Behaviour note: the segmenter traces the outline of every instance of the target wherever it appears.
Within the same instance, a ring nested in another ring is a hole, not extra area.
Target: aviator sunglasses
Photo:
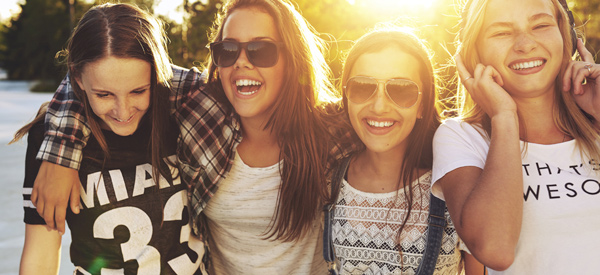
[[[365,76],[356,76],[349,79],[344,87],[343,87],[347,94],[349,100],[358,104],[366,102],[376,93],[379,83],[383,83],[388,97],[393,102],[400,108],[409,108],[415,105],[421,92],[418,85],[414,81],[406,79],[391,79],[383,80]]]
[[[251,64],[257,67],[271,67],[277,64],[279,55],[278,50],[279,46],[283,43],[262,40],[258,41],[241,42],[233,41],[223,41],[210,43],[211,56],[213,61],[217,67],[229,67],[235,64],[243,48],[246,52],[246,56]]]

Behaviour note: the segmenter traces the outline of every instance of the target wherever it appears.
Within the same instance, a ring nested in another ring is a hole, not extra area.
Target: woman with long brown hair
[[[112,272],[127,274],[194,274],[199,271],[204,250],[202,242],[191,235],[185,207],[187,192],[172,161],[178,134],[175,123],[169,120],[169,106],[163,103],[168,100],[172,74],[162,27],[154,17],[136,7],[124,4],[105,4],[94,7],[87,11],[73,32],[65,51],[70,82],[64,83],[71,86],[76,97],[81,100],[82,116],[86,116],[91,129],[90,140],[82,152],[81,168],[77,178],[81,180],[81,208],[78,215],[69,212],[67,216],[72,242],[70,248],[71,260],[76,268],[73,274],[104,274]],[[26,230],[20,274],[58,274],[61,238],[60,232],[46,230],[44,219],[37,212],[30,195],[41,162],[34,160],[44,137],[44,106],[35,121],[27,125],[16,134],[15,140],[28,133],[28,143],[24,189],[24,201]]]
[[[331,245],[339,265],[339,274],[457,274],[462,273],[465,259],[469,260],[467,274],[482,274],[483,267],[467,252],[461,250],[461,243],[443,202],[430,196],[432,155],[431,141],[440,121],[436,106],[438,91],[437,78],[427,45],[408,29],[388,26],[379,28],[361,37],[349,51],[344,63],[341,80],[343,87],[343,105],[358,143],[364,145],[363,149],[342,160],[334,171],[332,204],[333,210],[330,223],[331,231],[325,230],[324,240],[330,239]]]
[[[336,98],[330,79],[330,72],[322,54],[323,42],[290,2],[285,0],[239,0],[226,3],[213,30],[207,83],[187,94],[183,91],[191,86],[190,79],[197,80],[196,72],[181,78],[176,72],[172,91],[176,93],[176,115],[182,134],[178,157],[183,179],[190,187],[191,216],[194,231],[203,236],[210,248],[212,263],[209,269],[218,274],[265,274],[276,273],[321,274],[326,270],[319,246],[321,206],[327,194],[325,174],[329,159],[336,157],[329,154],[333,146],[326,123],[328,115],[325,105]],[[57,123],[51,128],[60,130],[59,139],[71,136]],[[56,161],[51,157],[64,153],[56,151],[45,153],[45,160]],[[70,121],[74,115],[58,111],[58,116]],[[204,103],[214,103],[213,96],[218,103],[215,109],[207,109]],[[59,94],[68,92],[64,88]]]

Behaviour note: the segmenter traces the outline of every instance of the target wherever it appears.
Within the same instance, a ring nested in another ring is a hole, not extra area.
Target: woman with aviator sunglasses
[[[461,252],[459,238],[442,201],[430,196],[432,155],[431,142],[439,122],[435,104],[437,96],[436,80],[428,49],[419,38],[407,30],[391,28],[373,31],[360,38],[348,53],[342,72],[343,94],[343,104],[358,143],[363,144],[364,148],[341,161],[334,171],[331,204],[333,208],[331,217],[326,213],[326,227],[324,238],[326,260],[334,262],[328,255],[335,256],[340,264],[339,270],[340,274],[459,274],[463,268],[462,258],[468,259],[469,270],[481,274],[483,267],[466,252]],[[436,219],[434,224],[428,224],[427,216],[431,213]]]
[[[327,193],[325,182],[327,160],[337,156],[329,152],[334,145],[326,124],[328,116],[324,105],[336,96],[329,80],[330,72],[321,52],[321,41],[311,30],[308,24],[287,0],[239,0],[228,2],[217,21],[212,40],[207,85],[202,85],[182,96],[198,78],[197,73],[175,73],[172,90],[176,93],[176,114],[182,134],[178,157],[183,179],[190,187],[193,228],[210,246],[212,264],[209,269],[215,274],[321,274],[326,270],[318,243],[320,228],[320,206]],[[72,122],[72,114],[58,112],[60,117]],[[72,150],[60,150],[46,155],[55,156]],[[60,126],[58,119],[51,128]]]

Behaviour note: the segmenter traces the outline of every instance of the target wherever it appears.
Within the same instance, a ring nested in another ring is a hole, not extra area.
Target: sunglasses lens
[[[215,64],[219,67],[228,67],[233,65],[237,59],[239,55],[240,49],[237,43],[227,42],[216,43],[211,45],[211,51],[213,60]]]
[[[399,106],[404,108],[408,108],[412,106],[417,102],[419,93],[419,89],[416,83],[406,80],[398,79],[394,79],[387,82],[386,89],[391,99]]]
[[[349,100],[355,103],[362,103],[368,100],[373,93],[377,88],[377,81],[373,79],[364,77],[353,77],[347,82],[346,89],[347,94]]]
[[[277,64],[278,58],[278,50],[276,44],[268,41],[256,41],[248,44],[246,49],[249,60],[252,64],[258,67],[271,67]]]

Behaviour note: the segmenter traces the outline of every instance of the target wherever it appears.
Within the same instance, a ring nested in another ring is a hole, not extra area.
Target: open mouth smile
[[[246,79],[235,80],[235,84],[237,87],[237,92],[242,95],[247,96],[252,95],[258,92],[259,89],[262,85],[262,83],[258,81],[254,80]]]

